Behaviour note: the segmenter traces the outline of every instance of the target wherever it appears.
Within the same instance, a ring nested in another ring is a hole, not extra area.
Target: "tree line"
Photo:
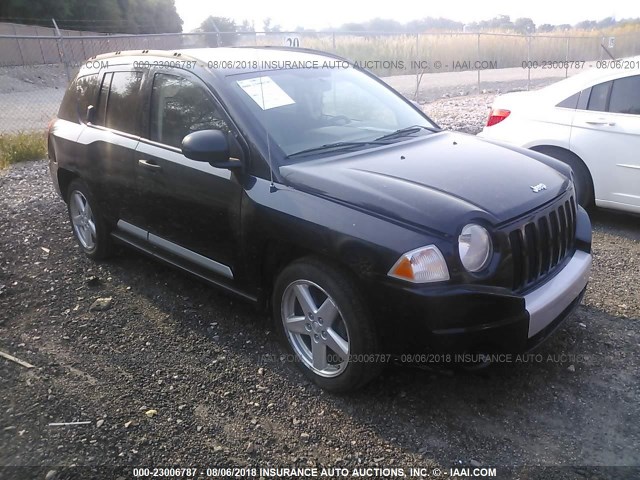
[[[55,18],[60,28],[111,33],[170,33],[182,31],[182,20],[176,10],[174,0],[37,0],[1,0],[0,5],[0,20],[51,27],[51,18]],[[618,20],[608,17],[598,21],[585,20],[573,25],[567,24],[553,25],[548,23],[536,25],[531,18],[523,17],[512,20],[509,15],[499,15],[490,19],[467,24],[446,18],[427,17],[403,23],[391,19],[377,18],[361,23],[350,22],[330,30],[349,32],[368,32],[372,31],[406,33],[439,32],[463,32],[502,31],[526,34],[573,30],[601,30],[629,24],[640,25],[640,18]],[[236,32],[278,32],[283,29],[270,18],[264,19],[258,27],[246,20],[239,23],[231,18],[208,16],[195,31],[225,33],[224,43],[232,43]],[[293,30],[303,32],[308,30],[301,25]]]
[[[52,17],[56,20],[60,28],[108,33],[170,33],[182,31],[182,20],[176,10],[174,0],[7,0],[1,0],[0,5],[0,21],[52,27]]]
[[[532,33],[544,33],[557,31],[580,30],[604,30],[614,27],[631,24],[640,25],[640,18],[616,20],[611,16],[598,21],[586,20],[579,22],[574,25],[566,24],[553,25],[548,23],[537,25],[531,18],[523,17],[512,20],[509,15],[499,15],[490,19],[467,24],[449,19],[428,17],[403,23],[390,19],[376,18],[369,21],[358,23],[346,23],[335,29],[326,29],[326,31],[359,32],[386,32],[409,33],[438,32],[460,32],[505,31],[525,34]],[[200,26],[197,30],[205,32],[253,32],[257,29],[246,20],[241,23],[236,23],[233,19],[220,17],[209,16]],[[270,32],[277,32],[282,30],[280,25],[275,24],[268,18],[263,21],[262,29],[257,31]],[[299,32],[310,31],[299,25],[294,30]]]

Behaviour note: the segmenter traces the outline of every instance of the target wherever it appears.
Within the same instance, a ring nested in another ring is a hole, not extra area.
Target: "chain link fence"
[[[87,59],[102,53],[127,50],[177,49],[228,46],[281,46],[317,49],[341,55],[376,73],[403,94],[423,103],[444,96],[468,95],[485,91],[500,92],[534,87],[563,78],[589,67],[584,62],[640,55],[640,31],[611,38],[595,34],[591,36],[525,35],[489,33],[436,33],[404,34],[385,32],[265,32],[112,35],[5,24],[0,24],[0,110],[0,133],[42,130],[56,113],[68,82]]]

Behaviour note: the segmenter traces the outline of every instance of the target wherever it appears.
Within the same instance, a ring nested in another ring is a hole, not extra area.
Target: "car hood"
[[[495,225],[520,216],[554,199],[570,187],[570,179],[557,170],[522,151],[516,151],[468,135],[446,132],[441,132],[384,147],[283,166],[280,171],[286,182],[294,188],[333,199],[376,214],[448,235],[456,235],[461,223],[474,219],[483,219]],[[547,188],[536,192],[532,187],[542,184]]]

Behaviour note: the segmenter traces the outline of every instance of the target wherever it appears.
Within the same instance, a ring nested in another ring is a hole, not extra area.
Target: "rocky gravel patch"
[[[423,111],[441,127],[448,130],[453,130],[471,134],[478,134],[486,123],[490,107],[496,95],[492,93],[485,94],[451,97],[441,99],[422,105]]]
[[[640,318],[640,229],[636,218],[599,212],[594,213],[594,268],[584,304],[538,352],[540,360],[506,362],[478,372],[457,371],[446,365],[390,366],[380,378],[360,392],[345,396],[329,395],[305,380],[278,342],[265,315],[181,273],[125,249],[109,262],[95,263],[84,258],[72,238],[64,203],[54,194],[45,162],[30,162],[0,173],[0,350],[35,366],[29,369],[0,357],[0,466],[40,466],[37,478],[63,478],[66,466],[187,466],[322,467],[412,467],[497,465],[500,478],[517,478],[507,472],[506,466],[566,466],[563,470],[528,469],[521,478],[631,478],[638,470],[601,470],[598,477],[589,477],[589,466],[637,466],[640,462],[639,322]],[[480,113],[491,99],[487,96],[440,100],[424,107],[441,125],[455,129],[480,128]],[[34,478],[32,470],[11,470],[13,478]],[[451,108],[459,109],[457,118],[448,120]],[[102,478],[115,478],[108,469]]]

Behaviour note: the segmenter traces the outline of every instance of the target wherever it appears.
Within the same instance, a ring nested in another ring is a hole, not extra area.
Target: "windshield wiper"
[[[290,154],[285,158],[291,158],[296,156],[300,156],[315,153],[319,153],[334,150],[346,150],[352,148],[363,146],[374,145],[387,145],[387,143],[382,141],[378,141],[379,139],[371,141],[360,141],[338,142],[326,144],[320,146],[307,149],[297,152]]]
[[[439,130],[421,125],[414,125],[412,126],[406,127],[395,131],[391,133],[383,135],[383,136],[376,138],[376,141],[380,141],[408,135],[412,134],[417,133],[422,130],[427,130],[432,132],[436,132]]]

